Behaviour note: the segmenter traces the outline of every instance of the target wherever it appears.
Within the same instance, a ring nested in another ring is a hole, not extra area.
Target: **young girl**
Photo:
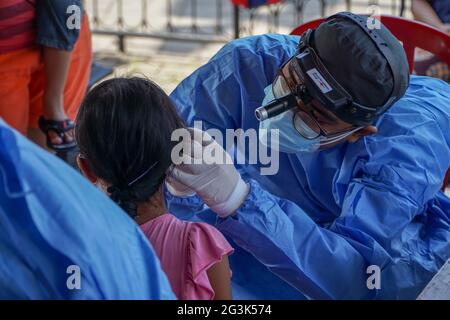
[[[169,279],[175,294],[179,299],[231,299],[230,279],[231,275],[227,257],[233,250],[220,232],[207,224],[182,221],[167,212],[164,203],[163,186],[167,173],[171,166],[171,150],[175,143],[170,140],[173,130],[183,127],[182,121],[179,117],[169,97],[153,82],[140,78],[118,78],[103,82],[90,91],[81,106],[76,121],[76,139],[80,149],[80,155],[77,160],[79,166],[84,175],[105,192],[137,222],[153,246]]]

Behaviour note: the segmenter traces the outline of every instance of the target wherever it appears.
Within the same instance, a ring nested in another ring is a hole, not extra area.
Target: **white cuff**
[[[247,197],[250,189],[249,185],[248,185],[240,178],[235,188],[228,199],[224,203],[218,204],[211,208],[220,218],[225,218],[233,214],[240,207]]]

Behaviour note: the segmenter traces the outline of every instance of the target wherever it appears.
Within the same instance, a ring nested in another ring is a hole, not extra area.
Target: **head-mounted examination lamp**
[[[328,71],[315,51],[311,44],[313,40],[315,30],[308,30],[302,36],[295,55],[283,65],[282,69],[287,69],[288,76],[291,80],[287,96],[277,97],[268,104],[255,110],[255,116],[260,122],[297,107],[299,100],[307,104],[314,100],[324,106],[342,120],[355,125],[362,126],[369,125],[380,115],[393,105],[402,95],[402,88],[399,71],[395,67],[395,61],[392,51],[376,33],[368,28],[366,20],[359,16],[345,12],[331,16],[328,20],[335,18],[348,18],[363,29],[370,38],[387,61],[393,76],[393,89],[385,104],[381,106],[371,107],[356,103],[351,96]]]
[[[258,120],[261,121],[274,117],[286,111],[291,109],[297,105],[297,99],[294,94],[290,94],[283,97],[276,99],[265,106],[260,107],[255,110],[255,115]]]

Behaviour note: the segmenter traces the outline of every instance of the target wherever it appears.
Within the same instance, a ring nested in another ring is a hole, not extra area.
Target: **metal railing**
[[[258,33],[277,32],[287,32],[302,23],[315,18],[326,16],[343,9],[350,11],[356,10],[373,5],[379,5],[380,13],[398,15],[402,15],[410,1],[406,0],[357,1],[345,0],[286,0],[281,3],[252,9],[247,9],[232,5],[230,0],[143,0],[92,0],[86,2],[86,9],[91,20],[93,34],[109,35],[118,37],[119,50],[125,51],[125,37],[140,37],[170,40],[205,42],[226,42],[234,38]],[[310,9],[314,4],[316,8]]]

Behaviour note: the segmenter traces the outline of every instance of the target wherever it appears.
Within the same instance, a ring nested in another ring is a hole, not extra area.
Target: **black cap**
[[[400,89],[396,97],[395,101],[399,100],[404,94],[409,84],[409,67],[405,52],[402,46],[395,36],[380,22],[380,27],[372,30],[375,35],[390,52],[391,60],[391,67],[384,55],[372,39],[362,27],[347,17],[345,15],[339,14],[331,17],[324,22],[315,30],[311,45],[315,50],[330,73],[351,96],[355,102],[370,107],[383,106],[392,95],[394,86],[393,73],[390,67],[396,68],[398,80],[400,84]],[[367,26],[368,16],[357,16],[361,18]]]

